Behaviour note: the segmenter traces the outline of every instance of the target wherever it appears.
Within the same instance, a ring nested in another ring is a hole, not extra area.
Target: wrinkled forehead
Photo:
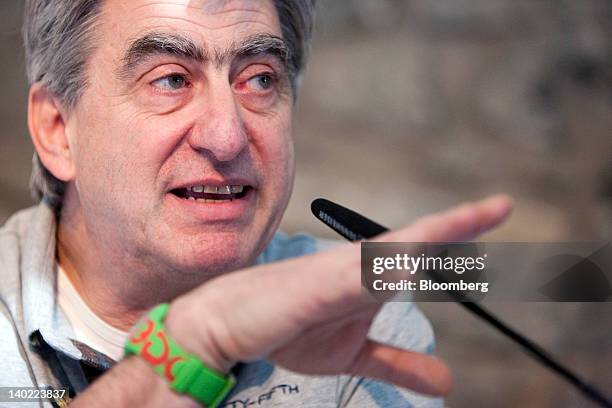
[[[103,4],[101,16],[101,33],[105,43],[117,49],[123,49],[128,42],[148,32],[169,32],[187,35],[205,49],[222,49],[233,43],[238,43],[244,38],[263,33],[281,37],[282,33],[273,0],[106,0]]]

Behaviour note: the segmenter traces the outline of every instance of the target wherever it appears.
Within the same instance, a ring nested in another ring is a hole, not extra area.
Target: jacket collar
[[[80,359],[82,354],[70,339],[74,334],[65,316],[61,311],[57,302],[56,232],[57,228],[56,216],[51,208],[42,201],[34,211],[22,244],[22,256],[21,263],[23,318],[27,337],[30,341],[34,332],[39,331],[44,339],[49,345],[75,359]]]

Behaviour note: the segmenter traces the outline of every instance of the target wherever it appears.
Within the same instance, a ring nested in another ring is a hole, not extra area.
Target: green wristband
[[[135,325],[124,347],[125,356],[136,355],[150,364],[157,373],[168,381],[170,388],[178,393],[188,395],[209,408],[216,408],[229,393],[236,383],[233,375],[226,376],[208,367],[195,356],[185,351],[172,339],[166,334],[163,322],[167,314],[169,305],[165,303],[157,306],[149,312],[145,319]]]

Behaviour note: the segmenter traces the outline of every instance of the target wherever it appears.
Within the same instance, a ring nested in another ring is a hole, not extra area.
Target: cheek
[[[263,170],[264,182],[271,192],[281,204],[288,199],[293,182],[294,166],[294,150],[290,112],[285,115],[275,117],[268,120],[263,120],[253,127],[252,131],[253,137],[252,143],[261,161],[260,165]]]
[[[95,200],[103,199],[107,202],[112,201],[122,201],[117,205],[125,206],[144,205],[141,201],[150,203],[156,193],[159,171],[166,158],[172,154],[178,140],[185,130],[180,121],[173,117],[158,117],[129,111],[126,105],[103,111],[97,110],[94,115],[83,115],[82,123],[87,123],[87,127],[79,126],[78,168],[81,174],[77,175],[77,185]]]
[[[133,144],[138,153],[140,162],[144,164],[149,172],[157,175],[164,164],[176,151],[180,144],[184,142],[187,135],[194,125],[191,115],[183,115],[176,113],[175,114],[162,116],[150,115],[143,115],[124,125],[134,134]]]

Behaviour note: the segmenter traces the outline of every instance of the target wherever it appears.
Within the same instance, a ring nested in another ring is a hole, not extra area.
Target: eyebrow
[[[212,62],[218,67],[235,59],[242,59],[258,55],[270,55],[276,58],[285,70],[288,70],[290,61],[289,48],[284,39],[268,33],[261,33],[246,38],[239,43],[233,43],[226,49],[214,49],[212,53],[197,45],[191,38],[179,34],[160,32],[154,32],[146,34],[132,42],[122,58],[123,62],[118,72],[121,78],[130,77],[139,65],[143,63],[148,59],[158,55],[172,55],[199,63]]]

